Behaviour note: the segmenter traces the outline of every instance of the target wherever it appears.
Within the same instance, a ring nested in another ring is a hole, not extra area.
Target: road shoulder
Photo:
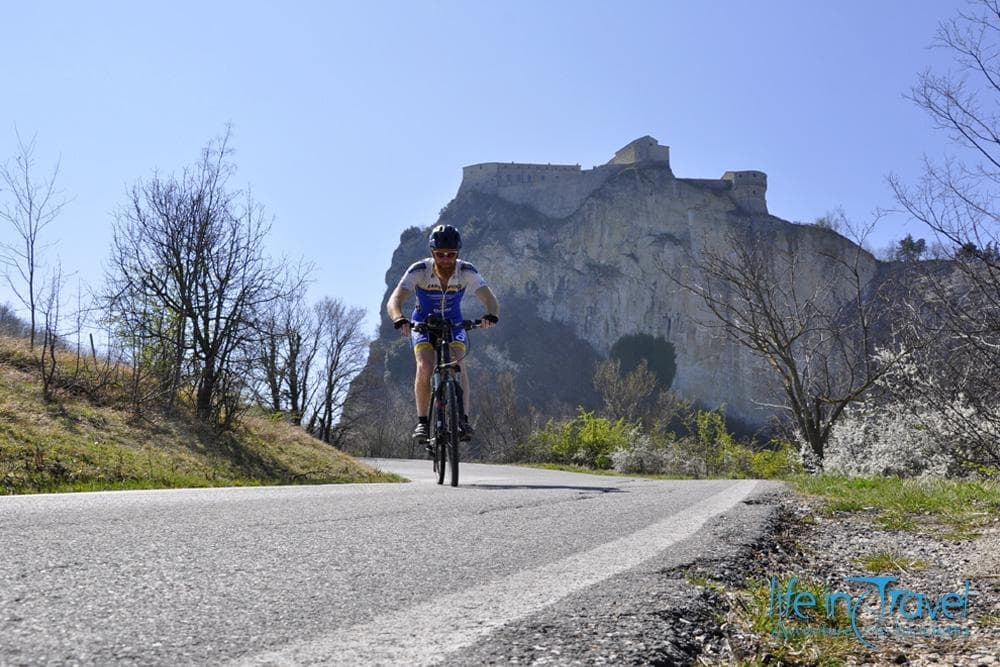
[[[692,567],[706,568],[723,576],[736,577],[748,561],[753,560],[780,529],[781,500],[788,491],[769,483],[728,511],[711,519],[696,536],[678,543],[637,567],[576,593],[516,623],[510,624],[448,659],[447,664],[535,664],[542,665],[597,664],[690,664],[704,653],[720,655],[727,639],[720,625],[726,611],[724,598],[713,590],[697,584],[697,579],[690,574]]]

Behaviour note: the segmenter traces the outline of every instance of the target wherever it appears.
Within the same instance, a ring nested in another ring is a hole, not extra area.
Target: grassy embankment
[[[874,513],[874,522],[884,529],[922,532],[930,532],[946,540],[962,540],[978,538],[981,530],[996,524],[1000,515],[1000,482],[985,480],[915,479],[902,479],[895,477],[863,478],[850,478],[830,475],[810,476],[800,475],[788,479],[799,492],[823,498],[819,512],[829,515],[853,512]]]
[[[860,513],[883,530],[912,532],[959,544],[979,537],[982,531],[996,526],[1000,518],[1000,485],[996,481],[972,480],[877,478],[851,478],[829,475],[812,476],[796,475],[787,480],[797,491],[820,500],[816,512],[829,520]],[[725,619],[762,638],[772,661],[751,661],[744,664],[842,664],[847,657],[857,655],[861,647],[850,633],[840,636],[800,635],[786,636],[778,630],[778,621],[770,611],[771,600],[769,583],[749,581],[742,590],[720,591],[730,600],[731,616]],[[859,573],[898,576],[934,566],[921,559],[889,551],[859,553],[855,561]],[[1000,619],[988,613],[978,613],[971,617],[980,628],[1000,623]],[[825,586],[808,577],[796,584],[799,588],[811,589],[820,600]],[[849,628],[849,619],[839,611],[833,619],[823,619],[823,623],[834,628]],[[783,590],[789,579],[783,576],[778,587]],[[805,521],[815,521],[814,517],[806,516]]]
[[[123,408],[128,369],[104,369],[102,361],[84,358],[78,361],[76,354],[58,353],[54,400],[44,403],[38,361],[24,340],[0,338],[0,494],[76,491],[286,484],[310,484],[403,481],[400,477],[374,470],[275,417],[248,414],[234,432],[220,435],[203,426],[181,409],[172,415],[149,411],[140,418]]]

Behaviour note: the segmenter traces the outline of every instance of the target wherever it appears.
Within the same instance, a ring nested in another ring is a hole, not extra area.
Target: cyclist
[[[423,322],[430,315],[438,315],[458,325],[462,322],[460,303],[468,287],[479,298],[487,312],[482,323],[483,328],[490,328],[498,322],[499,306],[496,298],[484,279],[473,265],[458,258],[462,243],[460,232],[452,225],[438,225],[431,231],[428,241],[432,256],[414,263],[410,266],[388,299],[386,310],[396,329],[410,338],[416,360],[414,391],[418,421],[412,436],[419,444],[427,444],[429,440],[428,416],[432,389],[431,380],[436,361],[433,344],[428,335],[412,331],[410,322]],[[463,397],[460,424],[460,439],[464,441],[471,439],[474,430],[468,423],[469,389],[469,373],[460,372]],[[459,360],[466,355],[467,332],[459,326],[453,330],[452,359]],[[410,319],[403,315],[403,305],[414,292],[417,300]]]

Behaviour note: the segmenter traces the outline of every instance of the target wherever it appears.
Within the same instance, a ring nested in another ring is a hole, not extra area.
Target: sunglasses
[[[431,252],[435,257],[444,258],[455,258],[459,255],[457,251],[441,251],[435,250]]]

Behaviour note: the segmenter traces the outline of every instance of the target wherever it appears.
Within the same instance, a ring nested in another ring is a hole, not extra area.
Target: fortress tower
[[[665,162],[669,170],[669,146],[660,146],[656,139],[647,135],[631,142],[616,152],[614,158],[607,164],[621,165],[645,162]]]
[[[731,182],[731,193],[738,206],[745,212],[754,215],[759,214],[768,215],[766,200],[767,178],[765,172],[749,170],[750,171],[727,171],[723,175],[721,180]]]

